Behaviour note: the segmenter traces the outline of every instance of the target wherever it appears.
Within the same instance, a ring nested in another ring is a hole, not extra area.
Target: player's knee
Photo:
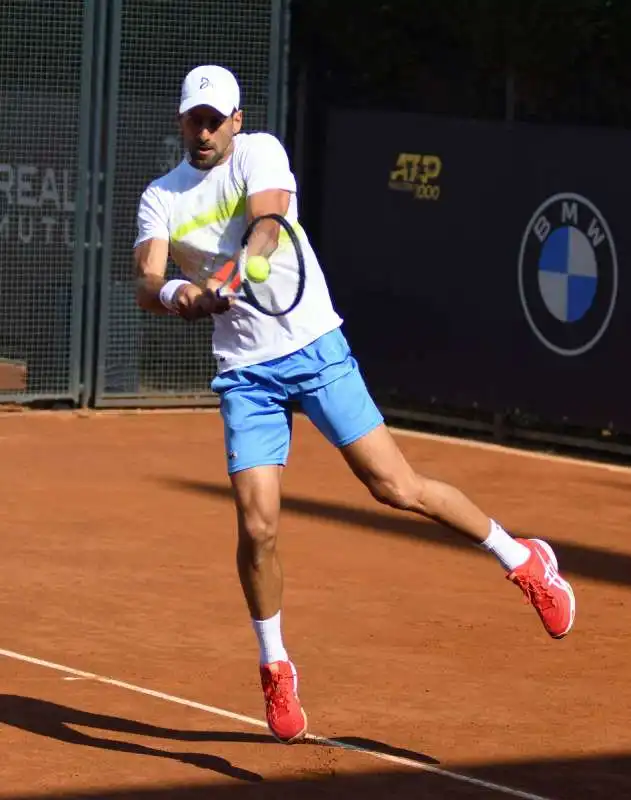
[[[239,534],[240,546],[248,550],[254,561],[262,560],[275,550],[277,535],[277,519],[259,514],[251,514],[245,516],[241,521],[239,528]]]
[[[383,482],[375,496],[381,501],[397,509],[415,512],[432,519],[444,518],[446,509],[453,501],[453,495],[454,489],[448,485],[420,475],[413,473],[397,480]]]
[[[408,476],[404,477],[392,476],[387,477],[383,476],[369,481],[368,487],[373,497],[381,503],[400,510],[419,510],[420,498],[420,486],[416,476]]]

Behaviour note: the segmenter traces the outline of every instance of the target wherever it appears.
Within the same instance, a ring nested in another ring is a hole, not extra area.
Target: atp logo
[[[415,199],[422,200],[439,200],[441,189],[437,182],[442,170],[442,162],[439,156],[433,155],[410,153],[398,153],[395,169],[390,172],[388,185],[391,190],[410,192]]]
[[[550,197],[539,206],[529,221],[522,239],[518,265],[518,280],[521,303],[532,331],[547,348],[561,356],[577,356],[593,348],[608,328],[616,303],[618,287],[618,266],[615,244],[607,222],[597,207],[585,197],[572,193],[561,193]]]

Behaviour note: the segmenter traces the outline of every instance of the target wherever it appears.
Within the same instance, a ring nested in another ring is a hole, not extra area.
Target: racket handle
[[[235,261],[227,261],[212,277],[222,282],[227,280],[235,266]],[[229,289],[234,292],[238,290],[241,284],[241,279],[239,274],[237,273],[229,285]]]

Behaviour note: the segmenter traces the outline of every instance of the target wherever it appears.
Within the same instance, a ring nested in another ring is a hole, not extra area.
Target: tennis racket
[[[243,236],[238,261],[227,261],[220,269],[213,271],[207,268],[203,276],[204,288],[211,287],[219,296],[237,298],[246,302],[265,315],[276,317],[287,315],[298,305],[304,293],[306,272],[304,254],[299,238],[293,227],[282,215],[271,213],[257,217],[250,222]],[[272,240],[274,221],[281,226],[277,247],[272,253],[269,260],[269,273],[266,277],[259,275],[258,281],[248,276],[248,263],[252,255],[257,256],[264,252]]]

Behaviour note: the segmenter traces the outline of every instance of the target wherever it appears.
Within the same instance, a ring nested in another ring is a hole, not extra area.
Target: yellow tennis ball
[[[249,258],[246,263],[246,276],[250,281],[258,283],[266,281],[268,278],[271,270],[269,262],[264,256],[258,255]]]

